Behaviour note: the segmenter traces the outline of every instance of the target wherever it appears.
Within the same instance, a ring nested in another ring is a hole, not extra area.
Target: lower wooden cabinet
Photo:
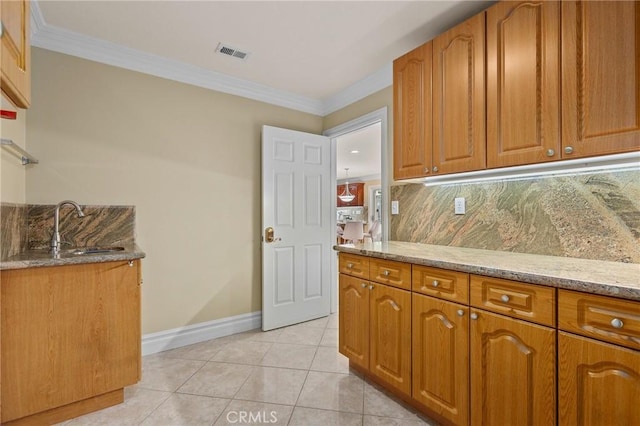
[[[405,395],[411,395],[411,292],[372,282],[370,286],[370,359],[369,372]]]
[[[364,280],[344,274],[340,274],[339,293],[340,302],[339,313],[339,352],[348,357],[352,363],[360,367],[398,391],[407,395],[411,395],[411,292]]]
[[[440,417],[454,424],[467,425],[469,421],[469,307],[462,305],[414,293],[412,297],[412,364],[413,368],[412,381],[412,398]]]
[[[344,274],[340,274],[339,285],[339,299],[340,303],[339,312],[339,352],[349,358],[350,362],[359,366],[365,369],[369,369],[369,283],[362,279]]]
[[[1,271],[1,280],[1,383],[2,423],[66,406],[62,415],[59,411],[55,417],[39,417],[33,424],[53,423],[76,416],[81,414],[68,405],[119,390],[140,380],[141,373],[140,261],[113,262]]]
[[[559,420],[559,425],[628,425],[637,424],[640,417],[640,352],[560,331],[558,332]]]
[[[556,425],[556,329],[498,315],[472,308],[470,316],[471,400],[471,425]]]

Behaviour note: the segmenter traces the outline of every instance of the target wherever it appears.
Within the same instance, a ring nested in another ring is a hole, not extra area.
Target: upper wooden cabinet
[[[432,81],[431,77],[432,67],[432,43],[429,42],[395,60],[393,64],[394,112],[394,179],[403,179],[421,177],[428,174],[431,166],[432,146],[432,92]]]
[[[2,91],[17,107],[24,108],[29,107],[31,94],[30,71],[30,44],[29,40],[30,6],[29,1],[25,0],[15,1],[3,1],[0,6],[1,30],[1,63],[0,84]]]
[[[344,202],[338,197],[345,192],[346,188],[346,184],[337,185],[337,207],[360,206],[364,206],[364,183],[349,183],[349,190],[355,197],[351,202]]]
[[[483,12],[433,39],[433,147],[432,174],[441,174],[482,169],[486,167],[485,94],[485,13]]]
[[[487,167],[491,168],[551,161],[560,159],[560,66],[559,62],[560,32],[560,6],[558,2],[540,1],[500,2],[487,10]]]
[[[563,158],[572,158],[631,151],[640,149],[640,2],[634,1],[601,2],[597,1],[580,2],[567,1],[562,3],[562,97],[563,101],[562,126]]]

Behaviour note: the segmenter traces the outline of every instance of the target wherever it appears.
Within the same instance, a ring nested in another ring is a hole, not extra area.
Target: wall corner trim
[[[262,323],[262,315],[260,311],[233,316],[186,326],[143,335],[142,338],[142,355],[144,356],[201,342],[212,339],[255,329],[261,327]]]

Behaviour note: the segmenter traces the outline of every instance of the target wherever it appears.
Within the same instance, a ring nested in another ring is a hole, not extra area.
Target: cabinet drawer
[[[454,301],[465,304],[469,304],[469,274],[441,269],[417,265],[413,265],[412,270],[412,291],[440,298]]]
[[[370,280],[380,283],[385,284],[404,289],[411,290],[411,264],[401,262],[372,258],[370,260]]]
[[[358,255],[354,255],[346,253],[339,253],[339,272],[349,275],[368,280],[369,278],[369,264],[370,262],[368,257]]]
[[[470,288],[470,302],[472,306],[545,325],[555,327],[555,289],[547,287],[507,280],[474,275],[471,275]]]
[[[640,303],[603,296],[565,290],[558,290],[558,327],[567,331],[625,346],[634,349],[640,349]]]

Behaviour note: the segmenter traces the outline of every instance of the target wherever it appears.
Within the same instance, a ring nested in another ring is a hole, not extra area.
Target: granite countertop
[[[417,264],[470,273],[525,282],[559,288],[586,292],[640,301],[640,264],[604,261],[498,251],[403,242],[391,241],[359,244],[349,244],[334,246],[337,251]]]
[[[94,263],[101,263],[105,262],[133,260],[144,258],[147,255],[134,243],[129,245],[120,245],[125,250],[108,253],[101,253],[81,255],[74,255],[68,250],[63,250],[59,255],[55,257],[47,250],[28,250],[4,260],[0,261],[0,270],[20,269],[77,264]]]

